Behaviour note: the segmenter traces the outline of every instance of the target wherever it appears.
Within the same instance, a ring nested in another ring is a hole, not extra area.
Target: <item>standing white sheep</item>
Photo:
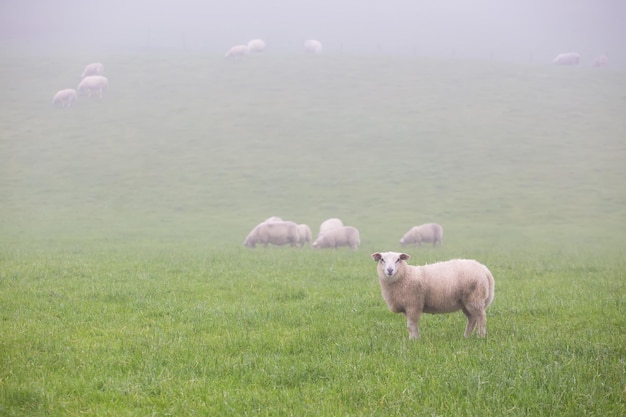
[[[575,52],[569,52],[568,53],[564,53],[558,54],[555,58],[554,57],[553,64],[558,65],[578,65],[580,61],[580,54]]]
[[[360,235],[358,230],[351,226],[344,226],[328,231],[322,234],[313,242],[312,246],[314,249],[323,248],[336,248],[344,246],[348,246],[353,250],[357,250],[360,244]]]
[[[226,58],[235,57],[243,57],[248,55],[249,53],[249,49],[247,45],[238,45],[231,47],[225,55]]]
[[[337,218],[329,218],[321,223],[318,235],[318,237],[324,233],[344,226],[344,224],[341,219]]]
[[[322,43],[316,40],[308,40],[304,42],[304,51],[308,53],[319,54],[321,54],[322,50]]]
[[[266,42],[261,39],[253,39],[248,42],[247,47],[249,52],[252,53],[259,53],[264,51],[266,47]]]
[[[87,65],[81,75],[81,79],[87,76],[96,75],[102,75],[104,71],[104,69],[103,64],[99,62],[95,62]]]
[[[244,241],[244,246],[252,248],[255,248],[259,243],[266,247],[270,244],[277,245],[283,245],[288,244],[293,247],[297,246],[299,239],[298,228],[296,223],[289,221],[274,221],[272,222],[263,222],[253,228]]]
[[[604,67],[608,65],[609,61],[609,59],[607,55],[603,54],[598,56],[594,59],[594,60],[592,64],[593,67]]]
[[[400,240],[400,244],[403,246],[411,244],[415,244],[417,246],[421,246],[422,243],[432,243],[434,247],[439,243],[441,247],[443,244],[443,230],[442,226],[436,223],[428,223],[412,227]]]
[[[58,91],[54,96],[52,102],[53,105],[56,106],[60,104],[63,108],[67,107],[68,108],[72,107],[76,103],[78,96],[76,90],[70,88],[67,89],[63,89]]]
[[[437,314],[454,312],[462,309],[468,320],[464,334],[468,338],[478,325],[478,337],[486,336],[486,310],[494,298],[494,279],[488,268],[475,260],[458,259],[421,266],[410,266],[406,262],[410,257],[407,253],[386,252],[380,253],[372,253],[371,257],[378,263],[377,270],[382,296],[393,313],[402,313],[406,316],[408,332],[411,339],[420,338],[418,325],[422,313]]]
[[[93,76],[88,76],[83,79],[78,86],[78,93],[84,95],[85,91],[90,98],[93,92],[98,92],[101,99],[104,91],[108,86],[108,80],[106,77],[98,75],[91,75]]]

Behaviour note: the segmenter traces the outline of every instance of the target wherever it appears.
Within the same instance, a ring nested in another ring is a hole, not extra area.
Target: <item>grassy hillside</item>
[[[104,101],[84,99],[70,112],[52,108],[50,100],[55,90],[75,85],[86,59],[81,56],[16,56],[0,71],[6,92],[0,121],[2,222],[6,237],[79,236],[89,233],[113,237],[144,236],[180,235],[224,243],[240,243],[251,226],[273,214],[308,223],[314,228],[326,217],[337,216],[360,228],[366,242],[389,244],[413,224],[437,220],[464,239],[465,232],[473,234],[520,235],[529,241],[580,238],[603,241],[616,230],[624,231],[626,193],[621,183],[625,173],[624,72],[586,68],[529,67],[506,64],[346,56],[259,56],[235,62],[212,56],[156,53],[102,56],[111,85]]]
[[[51,99],[58,89],[76,86],[84,65],[94,58],[76,53],[4,53],[0,74],[3,98],[0,103],[0,332],[0,416],[126,415],[360,415],[489,416],[566,415],[623,416],[626,411],[625,261],[626,237],[626,74],[623,70],[516,65],[491,62],[447,61],[368,56],[294,56],[268,54],[235,61],[199,54],[158,51],[99,55],[111,84],[103,100],[82,98],[74,109],[53,109]],[[460,313],[422,317],[420,341],[409,342],[403,316],[390,313],[381,297],[370,252],[399,249],[398,240],[411,226],[433,220],[444,225],[444,248],[406,248],[415,264],[457,257],[477,258],[491,269],[496,279],[496,299],[488,311],[487,339],[462,338],[466,318]],[[361,230],[362,244],[358,251],[275,248],[248,250],[241,243],[255,223],[274,215],[309,224],[316,233],[321,220],[336,216]]]

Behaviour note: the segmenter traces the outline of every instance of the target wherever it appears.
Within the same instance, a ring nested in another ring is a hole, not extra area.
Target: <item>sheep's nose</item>
[[[393,273],[393,268],[389,267],[391,268],[387,268],[387,275],[391,276]]]

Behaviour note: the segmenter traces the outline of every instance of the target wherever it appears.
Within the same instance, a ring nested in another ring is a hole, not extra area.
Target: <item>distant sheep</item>
[[[458,259],[421,266],[410,266],[406,262],[410,257],[407,253],[384,252],[370,255],[378,263],[377,270],[382,295],[391,312],[404,314],[407,320],[407,326],[410,338],[415,339],[420,337],[418,325],[422,313],[437,314],[454,312],[462,309],[468,320],[464,334],[468,338],[478,325],[478,337],[486,336],[486,310],[494,298],[494,279],[488,268],[475,260]]]
[[[264,51],[266,47],[266,42],[261,39],[253,39],[248,42],[247,46],[249,53],[259,53]]]
[[[106,77],[98,75],[91,75],[93,76],[88,76],[83,79],[78,86],[78,93],[82,94],[86,93],[90,97],[92,96],[92,92],[97,92],[102,99],[104,90],[106,90],[108,86],[108,80]]]
[[[248,55],[250,51],[247,45],[237,45],[232,47],[231,47],[225,56],[226,58],[237,57],[243,57]]]
[[[552,62],[556,65],[578,65],[580,61],[580,54],[575,52],[569,52],[567,53],[562,53],[556,56]]]
[[[289,221],[276,221],[272,222],[263,222],[258,225],[249,233],[244,242],[244,246],[252,248],[255,248],[257,244],[262,244],[265,248],[270,244],[279,246],[288,244],[293,247],[297,246],[299,239],[298,227],[296,223]]]
[[[441,247],[443,244],[443,229],[441,225],[434,223],[428,223],[413,227],[400,239],[400,244],[403,246],[411,244],[415,244],[417,246],[421,246],[422,243],[431,243],[435,246],[439,243]]]
[[[77,91],[75,89],[70,88],[66,89],[62,89],[55,94],[51,103],[55,106],[61,105],[64,109],[65,107],[69,108],[73,106],[76,102],[78,97]]]
[[[337,218],[329,218],[321,223],[318,235],[318,237],[324,233],[328,231],[336,229],[344,226],[344,224],[341,219]]]
[[[104,69],[103,64],[99,62],[95,62],[87,65],[81,75],[81,79],[87,76],[98,75],[102,75],[104,71]]]
[[[353,250],[357,250],[360,244],[360,236],[359,232],[356,228],[349,226],[343,226],[336,229],[330,230],[322,234],[313,242],[312,246],[314,249],[325,248],[336,248],[344,246],[348,246]]]
[[[319,54],[322,52],[322,43],[316,40],[308,40],[304,42],[304,51],[308,53]]]
[[[593,67],[603,67],[607,66],[609,61],[608,56],[603,54],[604,55],[600,55],[595,58],[592,64]]]
[[[298,236],[299,234],[298,245],[301,247],[310,242],[311,242],[312,238],[312,233],[311,229],[308,225],[304,224],[298,224]]]

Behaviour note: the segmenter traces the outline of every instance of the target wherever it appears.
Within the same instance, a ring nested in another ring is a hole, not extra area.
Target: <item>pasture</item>
[[[157,51],[103,52],[96,57],[83,51],[21,52],[6,47],[0,74],[4,94],[0,107],[0,416],[130,415],[363,415],[486,416],[565,415],[620,416],[626,413],[625,254],[626,247],[626,70],[614,68],[532,66],[507,63],[349,55],[259,55],[236,61],[197,52]],[[495,301],[487,313],[487,338],[462,338],[466,318],[461,313],[422,316],[419,341],[409,341],[403,316],[390,313],[381,296],[371,252],[402,249],[397,241],[412,225],[436,221],[444,226],[444,248],[403,248],[417,264],[459,257],[476,259],[490,267],[496,281]],[[247,249],[241,243],[254,224],[274,215],[310,225],[315,235],[322,220],[335,216],[361,231],[361,246],[358,251],[278,247]],[[110,86],[103,100],[81,98],[72,110],[51,107],[55,91],[77,85],[84,65],[95,60],[103,62]]]

